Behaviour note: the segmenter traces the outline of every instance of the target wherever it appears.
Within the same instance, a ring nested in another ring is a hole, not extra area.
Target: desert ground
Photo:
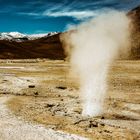
[[[33,59],[20,60],[0,60],[0,123],[0,140],[12,140],[7,136],[12,136],[13,140],[18,139],[15,137],[16,133],[22,134],[20,138],[33,140],[32,136],[37,139],[39,139],[36,135],[41,135],[40,139],[53,140],[65,139],[74,140],[90,139],[97,140],[136,140],[140,139],[140,60],[118,60],[113,63],[108,74],[108,89],[104,105],[104,111],[101,116],[89,118],[81,116],[81,102],[79,96],[79,88],[78,77],[70,75],[70,66],[68,62],[61,60]],[[19,128],[15,128],[17,124]],[[41,131],[42,129],[43,136]]]

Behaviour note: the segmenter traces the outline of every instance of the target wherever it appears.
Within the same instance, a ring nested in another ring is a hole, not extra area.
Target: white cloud
[[[29,12],[31,13],[24,12],[20,12],[17,14],[21,15],[25,15],[34,16],[40,16],[40,14],[38,13],[33,13]]]
[[[90,4],[90,5],[90,7],[92,3],[85,3],[81,2],[78,3],[78,8],[77,5],[77,1],[73,1],[72,3],[68,4],[64,3],[60,3],[56,5],[51,5],[53,4],[47,5],[47,9],[44,11],[37,13],[38,12],[34,13],[35,12],[29,13],[19,13],[22,14],[31,16],[40,17],[40,18],[45,16],[52,17],[71,17],[78,20],[82,20],[94,17],[101,13],[104,9],[100,8],[102,9],[94,10],[90,8],[88,10],[87,7],[89,7],[89,4]],[[95,3],[93,3],[93,4],[97,4]]]
[[[63,11],[50,11],[48,10],[43,13],[44,16],[59,17],[65,17],[63,16],[72,17],[80,20],[83,19],[96,16],[98,14],[95,12],[87,10],[89,11],[65,11],[67,10]]]

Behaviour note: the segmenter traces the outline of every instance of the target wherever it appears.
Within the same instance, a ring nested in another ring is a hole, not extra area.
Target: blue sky
[[[140,5],[140,0],[0,0],[0,32],[4,32],[17,31],[24,33],[32,34],[33,33],[43,33],[57,31],[64,31],[68,25],[75,24],[77,24],[89,18],[94,17],[101,13],[106,11],[106,9],[113,8],[119,10],[127,11],[134,8],[139,5]]]

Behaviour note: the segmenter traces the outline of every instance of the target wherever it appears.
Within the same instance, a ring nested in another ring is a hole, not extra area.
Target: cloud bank
[[[41,0],[43,1],[37,0],[36,1],[30,0],[21,0],[20,2],[17,0],[16,0],[13,2],[12,2],[5,0],[5,2],[0,1],[1,14],[2,13],[6,12],[8,13],[13,12],[14,14],[25,15],[35,17],[70,17],[78,20],[85,19],[97,16],[99,14],[105,12],[105,10],[103,9],[114,8],[120,10],[124,10],[126,11],[133,8],[139,4],[140,4],[140,0],[123,0],[125,1],[117,0],[73,0],[61,0],[63,1],[55,0],[51,1],[47,0]]]

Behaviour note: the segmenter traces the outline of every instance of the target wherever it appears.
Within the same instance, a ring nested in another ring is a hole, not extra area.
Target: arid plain
[[[79,96],[79,86],[78,77],[75,77],[69,74],[70,66],[68,62],[61,60],[35,59],[25,60],[0,60],[0,98],[7,98],[7,101],[4,103],[10,112],[18,118],[26,122],[30,122],[34,124],[41,124],[47,128],[50,128],[55,130],[59,130],[67,133],[74,134],[92,139],[119,140],[136,140],[140,139],[139,135],[140,135],[140,60],[118,60],[112,64],[108,74],[108,89],[104,105],[104,112],[101,116],[89,118],[82,117],[81,114],[82,109],[80,104],[81,102]]]

